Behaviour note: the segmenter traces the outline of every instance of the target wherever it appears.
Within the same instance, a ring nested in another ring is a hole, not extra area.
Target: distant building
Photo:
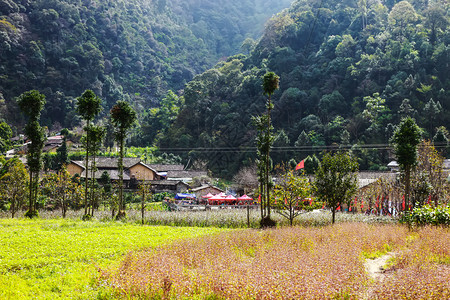
[[[178,180],[182,181],[186,183],[190,183],[192,182],[194,178],[202,177],[206,177],[208,175],[207,171],[187,170],[174,170],[170,171],[167,171],[167,176],[166,176],[168,180]]]
[[[124,170],[123,175],[123,179],[125,187],[130,187],[130,181],[132,180],[144,181],[159,180],[160,177],[156,171],[147,165],[141,162],[139,158],[124,158],[123,161]],[[98,158],[96,161],[96,166],[97,170],[94,175],[96,179],[100,179],[104,172],[107,172],[112,181],[119,181],[118,158]],[[67,168],[68,172],[72,175],[78,174],[82,178],[86,178],[86,170],[85,161],[71,161]]]
[[[150,181],[151,187],[153,193],[160,193],[165,192],[172,193],[176,194],[177,193],[187,192],[189,190],[190,186],[187,184],[181,181],[169,180],[153,180],[155,181]]]
[[[199,187],[191,189],[192,193],[193,193],[196,195],[197,199],[201,199],[201,197],[206,195],[209,193],[214,194],[212,195],[218,194],[225,191],[217,187],[207,184],[209,185],[203,185]]]
[[[387,166],[389,169],[390,167],[391,172],[398,172],[399,170],[399,163],[398,165],[397,161],[391,161]]]
[[[123,161],[124,168],[123,179],[125,188],[136,189],[138,183],[143,181],[151,184],[153,193],[167,192],[176,193],[187,191],[190,188],[189,185],[181,180],[176,179],[172,180],[167,178],[167,174],[170,172],[176,172],[173,170],[183,171],[183,165],[152,165],[146,164],[139,158],[124,158]],[[101,157],[96,159],[96,167],[95,178],[98,179],[102,176],[103,172],[107,172],[112,181],[119,181],[118,162],[118,158],[105,158]],[[86,172],[85,161],[72,161],[67,167],[68,172],[72,175],[79,174],[81,178],[86,178],[85,170]]]

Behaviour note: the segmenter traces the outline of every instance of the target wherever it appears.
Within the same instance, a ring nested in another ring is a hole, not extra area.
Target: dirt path
[[[377,280],[382,275],[384,270],[383,266],[385,266],[388,260],[394,256],[394,253],[388,253],[376,259],[367,259],[365,263],[366,270],[373,279]]]
[[[376,259],[367,259],[365,263],[365,267],[367,272],[374,282],[379,282],[384,280],[387,276],[384,272],[384,267],[389,259],[396,255],[394,253],[390,252]],[[370,283],[367,289],[364,293],[361,298],[365,300],[374,299],[373,294],[374,289],[377,284]]]

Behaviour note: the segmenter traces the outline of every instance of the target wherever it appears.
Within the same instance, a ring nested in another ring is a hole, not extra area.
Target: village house
[[[167,170],[166,178],[169,180],[179,180],[184,182],[188,184],[192,182],[194,178],[198,178],[205,177],[208,175],[207,171],[191,170],[169,170],[168,172]]]
[[[176,193],[184,192],[189,190],[190,186],[181,180],[172,180],[167,178],[167,173],[170,172],[183,170],[183,165],[171,165],[155,164],[151,165],[143,163],[140,158],[124,158],[123,161],[124,168],[123,179],[125,188],[130,189],[136,189],[139,182],[145,182],[151,184],[152,193],[159,193],[163,192]],[[96,167],[95,178],[99,180],[104,172],[108,173],[111,181],[119,181],[118,162],[118,158],[96,158]],[[85,161],[72,161],[67,167],[68,172],[72,175],[78,174],[81,178],[85,178]]]
[[[199,187],[195,188],[194,188],[190,191],[195,194],[197,198],[197,199],[201,199],[201,197],[206,195],[210,193],[214,195],[224,192],[226,191],[212,185],[206,184],[208,185],[203,185]]]
[[[150,181],[152,193],[161,193],[166,192],[175,194],[178,193],[182,193],[186,192],[190,189],[189,185],[181,181],[173,180],[152,180],[154,181]]]
[[[124,158],[123,161],[124,170],[123,175],[124,186],[129,189],[131,180],[144,181],[160,180],[159,173],[144,163],[138,158]],[[100,179],[104,171],[108,174],[112,181],[119,181],[118,158],[96,158],[96,166],[97,170],[94,175],[96,179]],[[67,168],[68,172],[72,175],[78,174],[82,178],[86,178],[86,170],[85,161],[71,161]]]

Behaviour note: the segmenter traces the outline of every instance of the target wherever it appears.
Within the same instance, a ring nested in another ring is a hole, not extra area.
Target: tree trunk
[[[263,201],[264,196],[263,193],[263,182],[261,182],[260,185],[260,205],[261,215],[261,219],[263,219],[265,217]]]
[[[119,160],[119,207],[119,213],[124,210],[123,199],[123,158],[124,152],[123,154],[124,146],[124,135],[121,131],[120,136],[120,141]]]
[[[29,191],[29,210],[30,216],[32,215],[33,207],[33,171],[30,170],[30,174]]]
[[[15,203],[16,203],[15,196],[13,196],[10,211],[11,209],[12,217],[13,219],[15,215],[15,208],[16,210]]]
[[[410,201],[410,178],[411,168],[408,164],[405,168],[405,210],[411,210],[409,209]]]
[[[336,223],[335,222],[335,218],[336,208],[332,208],[332,224]]]
[[[267,149],[266,158],[266,183],[265,181],[266,186],[267,204],[267,215],[270,220],[270,198],[269,179],[270,157],[270,144]],[[268,122],[267,127],[268,125],[267,131],[268,139],[270,139],[270,128],[271,120],[270,116],[271,108],[271,98],[269,94],[268,113]]]
[[[33,201],[34,205],[33,212],[36,212],[38,210],[37,207],[37,197],[38,193],[39,175],[39,171],[35,174],[34,179],[35,183],[34,184],[34,197]]]
[[[88,177],[89,171],[88,165],[89,161],[88,162],[89,154],[89,121],[87,125],[86,140],[86,146],[85,165],[86,169],[85,170],[85,210],[84,214],[87,215],[88,213],[88,200],[89,196],[88,191],[88,183],[89,175]]]

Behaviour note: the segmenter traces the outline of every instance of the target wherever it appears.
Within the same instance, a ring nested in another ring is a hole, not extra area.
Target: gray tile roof
[[[103,172],[107,172],[111,180],[119,180],[119,178],[118,174],[119,174],[118,170],[112,170],[109,169],[105,170],[99,170],[95,172],[95,177],[96,179],[100,179],[103,173]],[[126,180],[130,180],[130,176],[128,174],[124,172],[123,175],[123,180],[128,181]],[[81,178],[85,178],[85,171],[83,171],[80,175]],[[89,174],[89,177],[91,177],[91,174]]]
[[[180,171],[184,170],[184,166],[182,165],[178,165],[160,164],[147,164],[149,167],[157,171],[158,172],[177,171]]]
[[[167,173],[167,177],[168,179],[177,178],[192,178],[196,177],[207,176],[207,171],[200,171],[186,170],[183,170],[179,171],[168,171]]]
[[[99,157],[100,158],[96,158],[96,165],[98,169],[116,169],[118,166],[118,158],[113,158]],[[140,162],[140,158],[124,158],[123,161],[124,168],[126,169]],[[72,161],[81,167],[85,167],[85,161],[83,160],[81,161]]]

